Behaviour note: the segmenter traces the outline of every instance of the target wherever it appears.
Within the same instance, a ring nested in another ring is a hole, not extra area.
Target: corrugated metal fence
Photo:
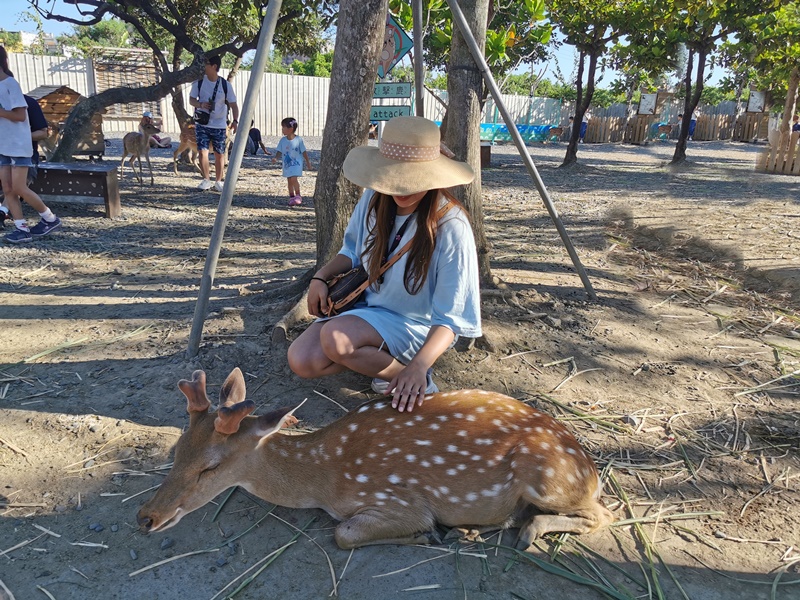
[[[322,136],[326,116],[330,80],[325,78],[269,73],[265,72],[256,106],[254,120],[263,135],[281,136],[280,121],[290,115],[298,120],[300,134],[304,136]],[[11,53],[9,57],[10,66],[25,93],[41,85],[66,85],[85,96],[97,93],[97,80],[93,60],[85,59]],[[569,116],[574,113],[574,105],[556,99],[510,95],[503,95],[502,99],[517,124],[561,126],[566,130]],[[134,131],[138,125],[138,118],[131,118],[147,109],[162,119],[162,131],[176,134],[180,128],[171,107],[171,96],[156,103],[126,106],[126,111],[114,111],[128,116],[105,115],[103,123],[104,133]],[[731,136],[734,120],[725,116],[735,114],[735,103],[726,102],[714,107],[703,107],[698,139],[725,139]],[[603,109],[591,109],[593,120],[609,119],[609,123],[626,120],[627,106],[620,104]],[[432,94],[425,90],[425,117],[440,122],[445,112],[442,103]],[[240,71],[233,79],[232,86],[241,108],[251,72]],[[682,102],[673,98],[666,103],[661,116],[651,120],[672,123],[675,115],[682,110]],[[489,97],[484,108],[482,123],[502,123],[502,118],[493,100]],[[413,105],[414,98],[373,100],[376,105]],[[622,126],[615,126],[602,136],[602,141],[617,141],[622,139]],[[190,87],[187,83],[182,90],[187,109]],[[444,91],[436,91],[436,96],[446,103],[448,94]],[[152,69],[151,80],[155,81],[155,70],[151,67],[142,67]],[[220,74],[227,77],[228,71],[223,69]],[[600,141],[591,136],[586,141]]]

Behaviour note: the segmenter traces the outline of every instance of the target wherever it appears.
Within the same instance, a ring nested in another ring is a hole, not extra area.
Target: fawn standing
[[[433,394],[415,412],[397,413],[386,400],[371,401],[324,428],[303,436],[279,434],[281,427],[296,422],[291,409],[280,409],[258,417],[249,417],[256,403],[245,400],[245,382],[238,367],[228,376],[221,389],[219,411],[210,413],[204,371],[195,371],[192,381],[181,380],[178,385],[188,400],[189,428],[176,443],[174,466],[153,498],[140,509],[137,520],[144,531],[166,530],[231,486],[239,486],[272,503],[294,508],[321,508],[340,521],[334,536],[341,549],[384,543],[407,544],[430,542],[426,534],[437,522],[447,526],[470,525],[486,530],[522,525],[519,538],[527,545],[547,532],[589,533],[614,521],[612,514],[600,502],[599,476],[593,461],[564,427],[551,417],[505,395],[476,389]]]
[[[154,124],[150,123],[141,123],[139,126],[139,132],[132,132],[125,135],[123,139],[124,150],[120,166],[120,178],[123,174],[125,158],[130,154],[130,165],[135,175],[136,171],[134,164],[134,160],[138,160],[139,170],[138,178],[140,185],[143,184],[142,175],[141,156],[144,155],[146,159],[150,173],[151,181],[152,186],[154,183],[152,168],[149,158],[149,152],[150,148],[149,141],[151,135],[159,133],[162,130]]]
[[[197,147],[196,130],[193,118],[189,119],[179,125],[181,129],[178,148],[173,152],[173,168],[175,175],[178,175],[177,164],[178,157],[187,150],[191,150],[191,162],[200,173],[201,171],[197,160],[198,154]]]

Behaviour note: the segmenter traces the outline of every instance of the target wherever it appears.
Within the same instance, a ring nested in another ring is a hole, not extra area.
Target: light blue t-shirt
[[[302,176],[303,170],[303,153],[307,151],[301,136],[296,136],[291,140],[285,137],[280,140],[275,150],[281,153],[282,157],[283,171],[283,177],[298,177]]]
[[[356,309],[358,316],[368,313],[370,308],[384,309],[381,314],[394,314],[398,320],[428,328],[435,325],[446,326],[458,336],[474,338],[481,336],[480,297],[477,253],[472,230],[466,214],[458,207],[452,207],[440,221],[428,276],[420,291],[416,295],[409,294],[404,285],[404,274],[410,252],[406,252],[385,274],[379,291],[368,288],[365,293],[366,309]],[[368,207],[374,191],[366,190],[357,204],[346,229],[342,248],[339,253],[350,258],[354,267],[362,263],[361,254],[367,240],[369,225],[375,220],[372,214],[367,222]],[[402,248],[416,233],[416,214],[413,214],[397,248]],[[399,228],[402,217],[397,216],[395,228]],[[440,207],[448,201],[440,196]]]

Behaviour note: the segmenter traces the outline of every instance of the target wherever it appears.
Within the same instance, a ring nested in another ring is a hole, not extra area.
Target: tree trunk
[[[89,129],[93,115],[114,104],[151,102],[159,100],[171,93],[174,88],[198,78],[203,70],[203,64],[196,59],[192,65],[180,71],[168,73],[164,73],[162,79],[157,84],[140,88],[121,87],[109,89],[101,93],[82,100],[70,112],[63,129],[63,134],[56,150],[51,158],[52,162],[70,162],[77,146]]]
[[[576,107],[570,139],[564,160],[561,166],[563,167],[577,162],[577,153],[580,135],[580,131],[583,118],[591,103],[595,87],[595,76],[598,57],[598,52],[594,51],[588,53],[589,61],[587,76],[587,81],[585,94],[583,88],[583,75],[586,53],[582,50],[580,54],[578,72],[576,85],[577,89]]]
[[[350,149],[367,143],[369,114],[378,67],[378,57],[383,43],[388,1],[384,0],[342,0],[339,5],[339,18],[333,58],[326,123],[323,133],[321,156],[314,195],[316,214],[317,247],[316,268],[320,268],[338,253],[349,218],[359,197],[360,188],[346,180],[342,173],[343,162]]]
[[[481,72],[473,58],[469,47],[459,31],[454,27],[447,70],[448,74],[448,103],[447,118],[450,126],[445,129],[443,141],[455,154],[457,160],[467,162],[477,174],[473,183],[455,190],[455,194],[469,211],[478,254],[480,279],[483,287],[493,285],[489,261],[490,245],[486,237],[483,215],[480,156],[480,123],[484,100],[484,84]],[[490,0],[461,0],[459,4],[480,50],[484,52]]]
[[[686,150],[689,133],[689,126],[691,118],[699,104],[703,89],[704,72],[707,53],[702,49],[697,51],[697,72],[694,87],[692,84],[692,75],[695,52],[691,47],[688,54],[687,67],[685,79],[686,93],[683,114],[683,121],[681,124],[680,133],[673,157],[670,164],[677,164],[686,160]]]

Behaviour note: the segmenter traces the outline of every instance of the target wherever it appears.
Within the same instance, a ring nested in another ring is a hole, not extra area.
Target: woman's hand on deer
[[[412,412],[415,405],[421,406],[423,402],[427,386],[427,367],[418,363],[416,365],[413,360],[396,376],[390,382],[389,389],[392,396],[392,407],[401,412],[405,411]]]

